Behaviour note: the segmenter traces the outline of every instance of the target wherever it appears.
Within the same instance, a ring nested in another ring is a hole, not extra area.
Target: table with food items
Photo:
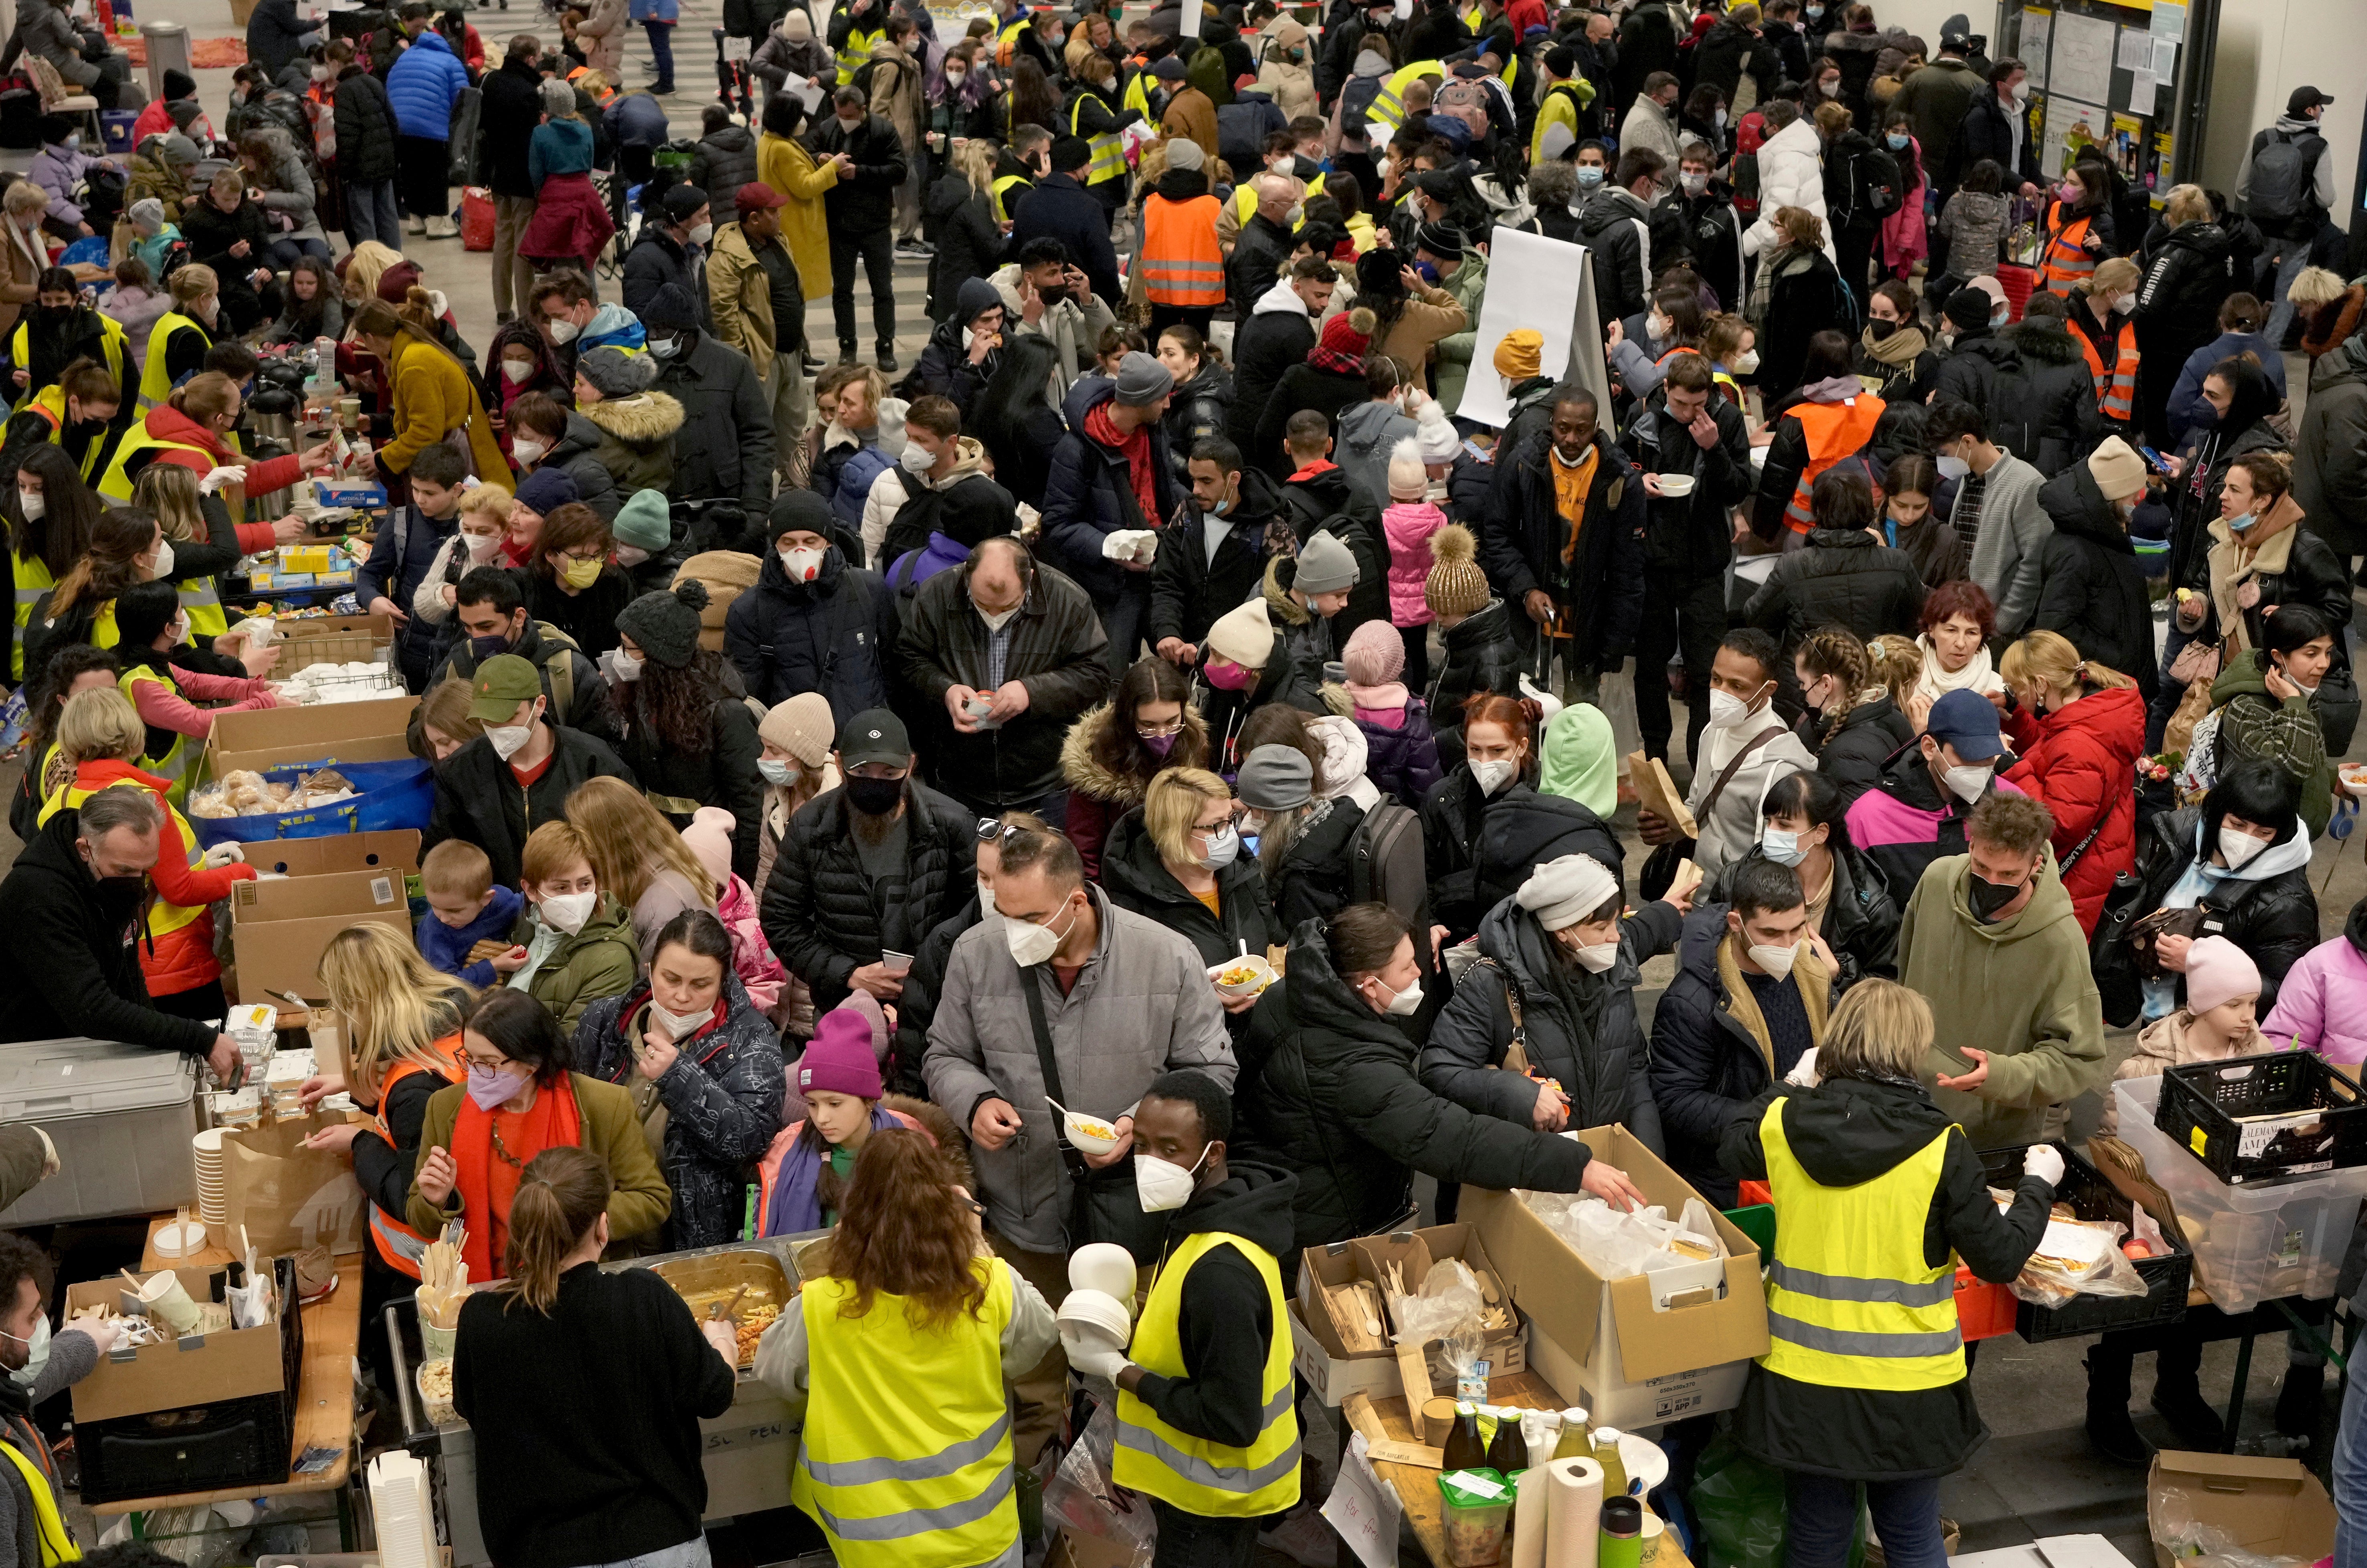
[[[784,1401],[752,1375],[757,1343],[767,1327],[791,1306],[799,1285],[798,1255],[828,1233],[815,1232],[605,1262],[604,1269],[648,1269],[672,1286],[699,1320],[730,1318],[739,1347],[739,1379],[734,1404],[723,1416],[700,1421],[708,1494],[706,1518],[717,1520],[787,1506],[794,1433]],[[436,1494],[444,1514],[453,1568],[469,1568],[492,1562],[478,1529],[475,1436],[453,1409],[451,1329],[470,1284],[439,1249],[453,1243],[440,1237],[422,1271],[421,1337],[428,1358],[408,1371],[402,1413],[413,1452],[435,1454],[443,1476]]]

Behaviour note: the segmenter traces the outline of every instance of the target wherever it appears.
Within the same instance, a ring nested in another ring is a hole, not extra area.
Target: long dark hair
[[[70,642],[60,645],[40,670],[28,671],[28,699],[25,740],[28,767],[38,767],[40,756],[54,737],[64,694],[80,675],[100,670],[116,676],[122,667],[114,650],[96,648],[87,643]]]
[[[156,580],[130,585],[116,596],[116,621],[121,654],[129,662],[160,670],[170,663],[167,654],[153,648],[153,639],[173,623],[179,612],[177,589],[171,581]]]
[[[1006,336],[999,367],[978,399],[968,417],[969,427],[1001,468],[1014,463],[1029,438],[1025,418],[1035,406],[1054,407],[1048,395],[1049,381],[1059,353],[1050,337],[1031,333]]]
[[[1206,732],[1192,706],[1190,679],[1170,663],[1155,656],[1147,656],[1129,668],[1119,682],[1108,719],[1089,748],[1092,761],[1110,773],[1146,786],[1150,776],[1166,767],[1205,767]],[[1137,714],[1143,704],[1155,701],[1178,703],[1182,710],[1184,726],[1164,759],[1149,748],[1137,732]]]
[[[320,335],[328,304],[338,296],[338,285],[327,264],[318,257],[306,253],[299,256],[290,265],[290,283],[285,293],[287,302],[286,318],[300,337]],[[310,300],[300,299],[294,291],[293,277],[298,273],[311,275],[316,282],[315,293]]]
[[[1062,134],[1059,112],[1059,100],[1042,66],[1031,57],[1024,54],[1018,56],[1012,72],[1008,93],[1009,130],[1014,131],[1019,126],[1032,124],[1050,131],[1056,136]]]
[[[76,463],[58,446],[45,442],[18,453],[15,471],[34,473],[43,483],[44,516],[36,524],[24,520],[14,472],[8,475],[5,493],[0,495],[0,524],[5,524],[9,551],[19,558],[39,558],[55,580],[62,580],[90,547],[93,532],[107,505],[82,479]]]
[[[1887,151],[1886,136],[1895,129],[1903,130],[1909,135],[1908,146],[1893,153],[1901,172],[1900,192],[1910,192],[1922,180],[1918,145],[1913,138],[1913,121],[1905,110],[1894,107],[1884,111],[1880,134],[1885,138],[1884,148]]]
[[[117,507],[105,510],[93,526],[86,547],[51,593],[50,615],[54,621],[85,602],[95,605],[111,600],[141,579],[133,558],[146,552],[156,536],[157,524],[153,514],[139,508]]]
[[[665,749],[701,757],[712,750],[714,707],[723,697],[720,652],[701,648],[695,650],[688,663],[676,669],[645,657],[640,679],[626,685],[629,721],[648,730]]]

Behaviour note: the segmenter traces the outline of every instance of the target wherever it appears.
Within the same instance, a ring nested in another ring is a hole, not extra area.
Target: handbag
[[[1068,1141],[1060,1122],[1056,1120],[1054,1135],[1058,1153],[1070,1180],[1071,1201],[1064,1224],[1070,1251],[1092,1242],[1110,1242],[1126,1247],[1138,1263],[1157,1263],[1170,1214],[1145,1213],[1140,1207],[1130,1161],[1096,1169],[1086,1162],[1082,1152]],[[1046,1091],[1054,1100],[1065,1103],[1069,1098],[1060,1078],[1041,993],[1042,966],[1023,967],[1019,972]]]
[[[1639,872],[1637,885],[1638,898],[1648,903],[1662,897],[1672,883],[1678,863],[1692,856],[1697,845],[1697,839],[1672,840],[1655,848]],[[1726,787],[1750,756],[1786,730],[1778,726],[1763,731],[1738,751],[1713,784],[1694,815],[1697,823],[1707,822]]]

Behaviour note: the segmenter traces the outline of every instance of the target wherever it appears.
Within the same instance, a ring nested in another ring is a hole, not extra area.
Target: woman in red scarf
[[[615,1179],[606,1211],[611,1235],[620,1239],[654,1234],[669,1214],[673,1195],[652,1156],[628,1090],[570,1072],[567,1043],[547,1010],[525,992],[504,989],[485,998],[462,1031],[468,1080],[435,1093],[429,1101],[406,1215],[412,1230],[431,1237],[455,1218],[466,1226],[464,1255],[472,1282],[504,1277],[510,1207],[527,1164],[546,1148],[575,1145],[600,1156]]]

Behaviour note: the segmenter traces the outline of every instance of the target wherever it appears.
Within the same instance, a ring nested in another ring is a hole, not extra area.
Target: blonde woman
[[[1127,812],[1112,828],[1102,855],[1103,890],[1116,907],[1145,916],[1186,937],[1212,967],[1246,952],[1258,956],[1287,935],[1276,921],[1255,859],[1242,854],[1235,799],[1222,778],[1202,768],[1169,768],[1152,776],[1140,806]],[[1225,999],[1237,1029],[1245,1029],[1254,998]]]
[[[468,680],[449,676],[430,688],[420,701],[412,730],[413,752],[432,763],[440,763],[484,732],[484,724],[471,713],[472,692]]]
[[[1917,1083],[1932,1051],[1933,1018],[1922,997],[1887,979],[1863,979],[1836,1007],[1818,1057],[1818,1088],[1779,1086],[1761,1114],[1735,1119],[1724,1134],[1721,1163],[1735,1176],[1769,1182],[1782,1214],[1769,1292],[1772,1350],[1752,1364],[1733,1434],[1743,1450],[1786,1472],[1793,1568],[1838,1568],[1846,1560],[1861,1481],[1884,1543],[1902,1542],[1917,1562],[1940,1562],[1939,1478],[1959,1468],[1987,1437],[1970,1391],[1951,1285],[1958,1256],[1984,1280],[2015,1279],[2044,1230],[2063,1160],[2045,1145],[2027,1151],[2010,1206],[2002,1212],[1983,1196],[1988,1179],[1965,1137]],[[1839,1303],[1816,1293],[1816,1281],[1836,1276],[1896,1285],[1878,1301]],[[1889,1356],[1833,1355],[1827,1345],[1844,1327],[1855,1340],[1875,1334],[1899,1348]],[[1831,1186],[1810,1173],[1849,1173]]]
[[[578,787],[567,799],[566,818],[580,835],[599,886],[630,910],[632,931],[644,966],[652,954],[658,934],[674,916],[691,908],[715,909],[719,892],[712,875],[663,815],[633,785],[617,778],[595,778]]]
[[[472,569],[497,564],[514,509],[513,491],[500,484],[483,483],[466,491],[460,499],[456,534],[440,547],[412,597],[411,613],[425,625],[440,627],[455,615],[458,584]]]
[[[365,1258],[364,1294],[384,1297],[402,1289],[394,1276],[418,1280],[425,1242],[404,1221],[429,1099],[466,1076],[460,1050],[460,1026],[476,995],[472,987],[426,964],[407,936],[381,925],[358,925],[331,939],[317,967],[329,1006],[345,1029],[352,1077],[323,1074],[305,1082],[300,1094],[307,1110],[327,1095],[345,1091],[375,1114],[374,1124],[342,1122],[324,1127],[305,1139],[307,1148],[350,1154],[358,1182],[368,1198],[372,1248]]]
[[[981,138],[964,141],[953,153],[950,169],[930,189],[926,207],[937,224],[936,254],[932,272],[931,315],[941,322],[950,318],[962,285],[972,278],[990,276],[998,267],[1003,230],[995,214],[992,188],[996,154],[994,142]]]
[[[2072,289],[2068,302],[2067,324],[2087,360],[2100,412],[2111,432],[2135,437],[2140,349],[2137,327],[2129,314],[2135,309],[2143,275],[2133,259],[2113,255],[2099,262],[2087,282]]]
[[[2095,660],[2083,660],[2072,642],[2054,631],[2031,632],[2006,649],[1999,672],[2017,700],[2004,725],[2019,761],[2000,779],[2046,806],[2053,818],[2052,847],[2084,935],[2091,935],[2116,875],[2134,869],[2136,843],[2135,791],[2136,761],[2145,753],[2146,704],[2135,680]]]
[[[221,495],[203,493],[200,475],[179,463],[155,461],[144,468],[131,486],[130,505],[152,513],[174,549],[172,570],[182,606],[189,613],[192,636],[219,637],[229,629],[219,590],[219,578],[245,555],[267,551],[278,544],[295,543],[302,536],[303,521],[292,513],[275,523],[235,524]]]

